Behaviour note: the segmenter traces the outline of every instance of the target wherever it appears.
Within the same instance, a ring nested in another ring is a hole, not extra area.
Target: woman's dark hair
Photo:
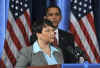
[[[52,22],[46,19],[44,19],[42,20],[36,21],[32,23],[32,34],[30,38],[30,40],[31,46],[34,42],[35,40],[36,42],[37,38],[36,33],[41,33],[44,26],[45,28],[47,24],[49,26],[50,26],[54,28],[56,27],[52,24]]]

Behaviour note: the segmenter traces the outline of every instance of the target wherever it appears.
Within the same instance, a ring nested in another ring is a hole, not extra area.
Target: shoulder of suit
[[[69,31],[63,31],[65,30],[58,29],[59,32],[63,34],[66,34],[68,36],[73,36],[73,34]]]
[[[23,47],[21,50],[22,53],[26,52],[24,53],[30,53],[32,50],[32,46],[28,46],[30,47]]]

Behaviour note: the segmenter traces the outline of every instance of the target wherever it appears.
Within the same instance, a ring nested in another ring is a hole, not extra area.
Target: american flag
[[[6,33],[6,37],[4,47],[2,58],[2,60],[0,62],[0,68],[14,68],[14,67],[16,63],[16,59],[18,58],[18,54],[21,49],[22,48],[26,46],[29,46],[30,45],[29,38],[30,40],[31,31],[30,27],[31,23],[30,16],[29,7],[28,0],[10,0],[10,5],[8,13],[8,19]]]
[[[74,34],[75,38],[75,44],[80,47],[84,52],[85,50],[85,52],[88,57],[88,61],[91,63],[99,63],[99,59],[100,53],[99,49],[98,45],[99,47],[97,39],[96,34],[94,23],[96,22],[94,22],[94,18],[92,4],[91,0],[71,0],[71,10],[70,23],[71,21],[70,28],[71,32]]]

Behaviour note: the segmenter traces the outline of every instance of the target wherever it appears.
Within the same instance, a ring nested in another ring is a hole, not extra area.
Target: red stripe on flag
[[[6,67],[2,59],[0,61],[0,68],[6,68]]]
[[[16,58],[14,56],[8,45],[7,41],[5,39],[5,46],[4,44],[5,51],[7,55],[10,60],[10,61],[13,65],[14,66],[16,62]]]
[[[92,29],[95,33],[96,36],[96,30],[95,29],[93,16],[92,16],[89,12],[86,16],[88,20],[90,25],[91,25]]]
[[[90,46],[93,53],[96,59],[98,56],[99,56],[95,47],[92,40],[91,39],[87,29],[86,28],[81,19],[79,22],[81,29],[83,32],[86,38],[88,43]],[[97,59],[96,60],[97,62]]]
[[[26,12],[25,10],[24,15],[27,21],[28,26],[29,26],[31,32],[31,20],[29,15],[27,11]]]
[[[26,32],[24,25],[23,25],[21,20],[20,19],[16,19],[16,23],[20,29],[24,38],[26,45],[29,46],[30,44],[27,33]]]
[[[17,49],[19,50],[23,47],[22,46],[17,37],[16,36],[16,35],[13,30],[12,26],[9,21],[8,19],[7,28],[10,34],[10,36],[14,43]]]

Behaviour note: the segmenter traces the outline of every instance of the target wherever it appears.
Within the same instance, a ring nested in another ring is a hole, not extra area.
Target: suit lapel
[[[59,36],[59,46],[61,47],[63,40],[64,42],[64,37],[62,32],[59,28],[58,30]]]
[[[59,64],[63,63],[62,59],[63,61],[61,54],[60,53],[55,51],[54,53],[53,53],[56,60],[58,64]],[[60,58],[60,59],[59,60],[59,58]]]

